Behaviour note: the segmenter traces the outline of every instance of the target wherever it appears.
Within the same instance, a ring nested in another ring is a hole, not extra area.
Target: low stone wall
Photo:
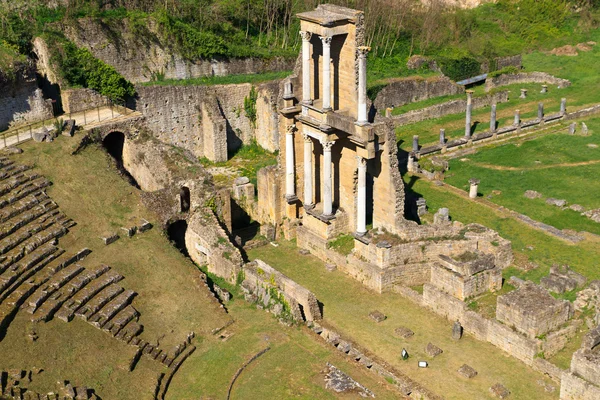
[[[561,377],[561,381],[560,400],[596,400],[600,399],[600,387],[595,386],[571,372],[564,371]]]
[[[425,79],[420,77],[402,78],[393,80],[379,92],[373,103],[374,107],[378,110],[382,111],[389,107],[398,107],[403,105],[436,97],[459,94],[464,92],[464,88],[456,84],[443,75],[442,77],[434,77]]]
[[[466,99],[457,99],[417,110],[410,111],[406,113],[392,117],[393,122],[396,127],[410,124],[430,119],[439,118],[446,115],[464,113],[466,109]],[[509,100],[508,90],[492,94],[473,98],[473,109],[478,109],[489,106],[495,103],[503,103]]]
[[[297,302],[301,307],[301,313],[306,321],[322,320],[322,316],[316,296],[308,290],[261,260],[255,260],[255,262],[244,264],[244,274],[245,278],[243,284],[246,288],[250,288],[253,292],[257,292],[260,286],[265,289],[274,288]]]
[[[485,88],[486,92],[498,87],[514,84],[537,83],[555,85],[560,88],[564,88],[570,86],[571,82],[565,79],[558,78],[549,74],[542,72],[529,72],[531,73],[504,74],[497,77],[486,80]]]
[[[523,55],[519,54],[518,55],[503,57],[499,57],[495,59],[496,63],[496,70],[500,70],[506,67],[513,66],[519,69],[523,68],[522,67],[522,56]]]
[[[61,99],[64,113],[67,114],[79,112],[84,110],[88,110],[93,108],[106,106],[110,104],[110,102],[108,98],[91,89],[83,88],[77,89],[66,89],[61,92]]]

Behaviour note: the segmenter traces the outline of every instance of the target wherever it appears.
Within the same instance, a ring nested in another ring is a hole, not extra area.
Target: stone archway
[[[170,240],[178,250],[186,256],[190,255],[189,254],[186,245],[186,239],[185,239],[188,226],[187,221],[183,220],[177,220],[167,225],[167,234]]]
[[[123,163],[123,150],[125,142],[125,133],[118,131],[111,132],[103,138],[102,143],[107,152],[116,160],[118,166],[122,167]]]

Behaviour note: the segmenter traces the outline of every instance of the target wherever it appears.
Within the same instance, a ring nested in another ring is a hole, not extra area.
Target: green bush
[[[256,104],[258,95],[256,90],[253,85],[248,96],[244,98],[244,107],[245,113],[247,117],[251,123],[253,128],[256,128],[256,121],[257,115]]]
[[[454,81],[458,81],[476,76],[480,73],[481,64],[475,58],[464,56],[459,58],[439,57],[436,60],[441,69],[444,74]]]

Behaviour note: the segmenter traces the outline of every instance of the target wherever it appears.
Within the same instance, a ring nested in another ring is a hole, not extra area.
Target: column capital
[[[310,40],[312,36],[312,32],[306,31],[301,31],[299,32],[303,41],[310,41]]]
[[[320,140],[321,145],[322,144],[324,151],[331,152],[331,149],[332,147],[335,143],[335,141],[330,141]]]
[[[312,140],[311,136],[305,133],[302,133],[302,136],[305,143],[312,143]]]
[[[332,36],[319,36],[323,44],[323,45],[330,46],[332,40]]]
[[[364,157],[360,156],[356,156],[357,164],[359,168],[362,167],[366,167],[367,161]]]
[[[365,58],[370,50],[371,50],[371,47],[367,46],[359,46],[357,49],[358,57],[361,58]]]
[[[291,135],[295,134],[294,133],[297,129],[295,124],[292,124],[286,127],[286,134]]]

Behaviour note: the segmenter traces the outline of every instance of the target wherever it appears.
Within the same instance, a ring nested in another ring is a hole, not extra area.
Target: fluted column
[[[359,235],[364,235],[366,232],[366,180],[367,162],[365,158],[358,156],[357,155],[358,169],[357,201],[357,210],[356,233]]]
[[[294,133],[296,129],[295,124],[287,126],[286,133],[286,197],[290,198],[295,196],[295,185],[294,162]]]
[[[302,97],[303,103],[308,104],[312,104],[311,93],[310,65],[310,40],[312,36],[312,32],[299,31],[302,39],[302,81],[303,93]]]
[[[366,80],[367,82],[366,59],[367,55],[371,48],[367,46],[358,46],[358,99],[357,122],[360,125],[368,123],[367,110],[367,87]]]
[[[331,110],[331,73],[330,69],[331,63],[331,58],[330,53],[332,37],[330,36],[320,36],[323,46],[323,54],[322,75],[323,93],[322,110]]]
[[[323,148],[323,197],[323,215],[328,216],[332,215],[332,170],[332,160],[331,149],[335,142],[333,141],[321,141]]]
[[[313,177],[312,154],[312,138],[305,134],[303,134],[304,142],[304,208],[310,208],[314,205],[313,200]]]

